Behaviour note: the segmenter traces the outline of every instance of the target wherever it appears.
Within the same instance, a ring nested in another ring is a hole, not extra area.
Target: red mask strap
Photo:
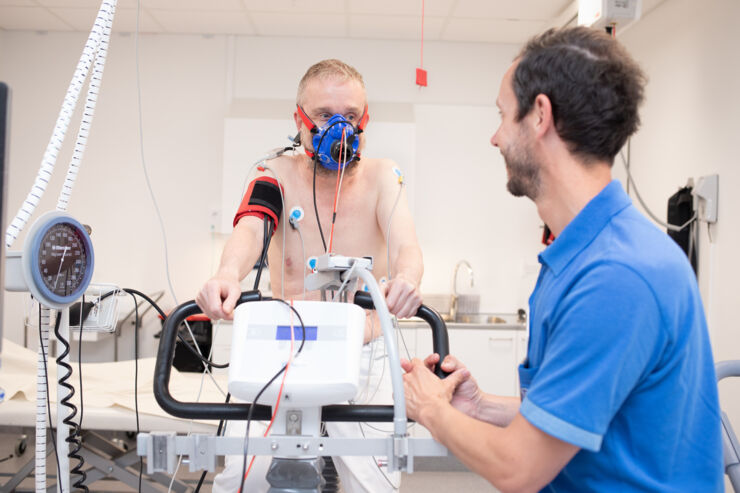
[[[366,126],[369,119],[368,106],[366,103],[363,114],[357,126],[358,130],[360,131],[364,131],[365,126]]]
[[[304,124],[308,127],[309,131],[313,133],[316,131],[316,127],[315,123],[311,120],[305,112],[300,105],[295,105],[297,106],[297,110],[300,117]]]

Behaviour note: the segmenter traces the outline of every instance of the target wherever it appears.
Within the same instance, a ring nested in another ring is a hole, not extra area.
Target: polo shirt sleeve
[[[590,451],[599,451],[604,436],[612,419],[642,378],[646,377],[657,363],[666,343],[666,336],[661,324],[662,319],[658,303],[648,283],[636,272],[626,265],[605,262],[590,268],[574,281],[546,321],[548,337],[543,359],[539,368],[530,368],[533,377],[519,411],[530,423],[550,435]]]

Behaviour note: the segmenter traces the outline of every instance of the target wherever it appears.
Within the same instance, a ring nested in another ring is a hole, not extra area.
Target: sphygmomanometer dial
[[[91,240],[85,227],[69,215],[59,212],[52,212],[40,217],[30,230],[24,246],[23,262],[29,289],[42,305],[60,309],[76,301],[83,295],[91,280],[94,263],[94,258]]]

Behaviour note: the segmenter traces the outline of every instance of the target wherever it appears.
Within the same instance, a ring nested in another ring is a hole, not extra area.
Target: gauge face
[[[54,225],[48,229],[42,238],[38,254],[38,269],[43,282],[47,289],[58,296],[65,297],[74,293],[79,289],[86,277],[87,254],[84,242],[77,228],[73,224],[61,222]]]
[[[85,292],[91,280],[94,268],[94,252],[90,237],[84,226],[71,216],[62,211],[51,211],[40,216],[33,224],[25,240],[21,263],[26,286],[33,296],[41,305],[59,310],[67,307],[79,299]]]

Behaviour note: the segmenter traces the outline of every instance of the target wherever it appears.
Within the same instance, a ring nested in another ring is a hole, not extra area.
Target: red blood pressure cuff
[[[281,188],[278,183],[274,178],[266,177],[259,177],[251,182],[239,208],[234,218],[233,226],[236,226],[240,219],[245,216],[255,216],[263,220],[266,215],[274,222],[273,233],[276,229],[283,209],[282,203]]]

